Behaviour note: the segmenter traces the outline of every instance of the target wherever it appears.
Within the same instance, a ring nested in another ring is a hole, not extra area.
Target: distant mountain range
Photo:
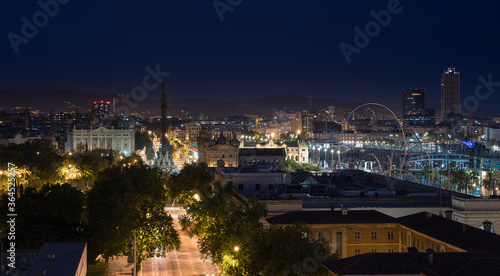
[[[117,95],[70,90],[51,87],[35,86],[16,86],[4,90],[0,90],[0,109],[9,113],[11,112],[22,111],[27,107],[42,112],[47,112],[51,111],[55,113],[76,110],[83,113],[89,111],[93,101],[108,101],[112,102],[114,97],[120,99],[121,97]],[[259,115],[270,114],[272,110],[281,110],[285,108],[289,111],[298,111],[307,109],[307,97],[302,97],[294,95],[271,95],[249,101],[235,102],[227,102],[215,101],[204,98],[190,98],[181,100],[167,101],[168,105],[167,112],[168,115],[179,115],[182,109],[189,109],[192,116],[197,116],[201,113],[210,116],[241,115],[246,114],[254,114]],[[147,98],[137,104],[136,108],[130,108],[131,111],[140,112],[149,112],[153,115],[160,115],[160,99],[151,99]],[[313,106],[328,106],[332,105],[341,108],[354,108],[363,102],[353,102],[343,101],[327,98],[313,98]],[[17,109],[13,111],[16,106]]]

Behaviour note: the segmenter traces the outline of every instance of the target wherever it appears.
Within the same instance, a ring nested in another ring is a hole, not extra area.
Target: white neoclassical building
[[[67,140],[65,146],[65,152],[76,150],[80,146],[89,150],[98,149],[110,149],[118,151],[125,155],[128,155],[134,151],[135,143],[135,130],[131,128],[129,129],[109,129],[104,127],[100,127],[95,129],[74,129],[67,133]]]

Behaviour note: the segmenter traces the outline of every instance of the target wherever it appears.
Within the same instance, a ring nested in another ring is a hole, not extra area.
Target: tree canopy
[[[18,215],[16,219],[16,241],[19,248],[29,249],[38,248],[42,248],[46,242],[80,242],[85,241],[85,236],[84,229],[86,222],[84,207],[84,195],[82,192],[68,184],[63,184],[59,185],[45,185],[38,191],[32,188],[27,188],[21,193],[19,198],[16,202],[16,212]],[[7,226],[5,223],[7,220],[6,212],[1,212],[2,216],[1,231],[5,231]],[[4,195],[0,203],[2,210],[7,210],[8,198]]]
[[[129,254],[135,231],[137,238],[137,255],[139,263],[158,249],[162,250],[161,254],[180,248],[180,242],[179,237],[173,226],[173,220],[165,211],[165,198],[166,192],[164,182],[155,169],[149,169],[139,164],[131,164],[127,166],[115,166],[107,169],[100,174],[88,196],[89,226],[89,233],[95,233],[90,239],[94,247],[93,252],[102,254],[105,259],[115,255]]]
[[[207,188],[203,189],[204,193],[199,195],[188,206],[187,214],[180,219],[183,230],[188,232],[189,236],[197,236],[200,251],[203,257],[210,257],[213,263],[217,264],[224,275],[285,275],[295,269],[305,269],[314,275],[325,275],[321,262],[331,257],[326,244],[310,239],[309,230],[306,225],[296,225],[283,228],[276,226],[265,228],[260,221],[267,216],[267,209],[265,205],[253,199],[246,200],[235,197],[231,183],[210,182]],[[320,261],[316,261],[314,269],[303,266],[307,258],[317,255],[323,257]]]

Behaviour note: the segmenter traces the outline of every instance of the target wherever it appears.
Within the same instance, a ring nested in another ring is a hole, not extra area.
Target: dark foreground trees
[[[46,242],[85,242],[85,229],[84,194],[80,191],[72,187],[68,184],[61,185],[45,185],[38,191],[32,188],[26,188],[16,201],[15,209],[16,217],[16,242],[17,248],[26,248],[31,249],[42,248]],[[2,212],[1,232],[5,232],[9,226],[5,224],[8,220],[6,212]],[[7,196],[3,196],[0,205],[1,210],[8,210],[7,205],[8,203]]]
[[[112,256],[132,253],[132,243],[135,232],[137,239],[137,254],[139,263],[153,253],[163,255],[167,252],[179,248],[180,244],[178,233],[174,230],[172,218],[165,212],[165,180],[159,176],[156,170],[147,168],[132,157],[124,159],[117,164],[106,169],[97,177],[94,187],[86,193],[68,184],[45,185],[38,190],[29,187],[19,192],[19,197],[16,201],[16,246],[20,249],[31,249],[42,248],[46,242],[88,242],[88,258],[91,263],[99,255],[106,259]],[[6,211],[1,213],[0,231],[4,232],[8,230]],[[0,202],[0,209],[7,210],[8,201],[7,196],[2,196]]]
[[[327,245],[323,242],[312,240],[307,225],[296,225],[285,227],[272,226],[268,228],[264,227],[261,220],[268,215],[265,205],[254,200],[244,201],[237,200],[233,195],[232,183],[223,185],[219,182],[210,182],[206,188],[196,190],[199,195],[188,207],[187,214],[181,218],[181,224],[184,230],[191,236],[197,236],[199,240],[199,247],[203,257],[211,257],[213,262],[219,266],[224,275],[288,275],[295,271],[305,271],[310,275],[324,275],[325,271],[321,263],[332,258]]]
[[[89,240],[93,247],[88,250],[107,258],[115,255],[130,254],[135,231],[137,243],[137,257],[139,263],[154,253],[161,254],[180,248],[180,239],[173,226],[172,218],[165,211],[165,188],[164,181],[155,169],[149,169],[141,165],[114,166],[106,170],[99,176],[88,196],[88,207],[89,217],[88,228],[90,235]]]

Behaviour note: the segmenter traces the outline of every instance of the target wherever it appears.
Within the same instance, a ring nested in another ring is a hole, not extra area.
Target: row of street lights
[[[321,147],[317,147],[313,146],[312,148],[313,152],[313,159],[312,161],[314,162],[316,158],[314,153],[317,151],[318,153],[318,162],[316,163],[320,164],[321,162],[321,157],[320,150],[321,152]],[[328,149],[324,147],[325,157],[323,165],[323,168],[326,169],[327,165],[327,161],[326,163],[327,157],[327,153]],[[331,166],[333,170],[333,168],[334,150],[335,149],[332,149],[330,150],[331,154]],[[338,163],[337,165],[339,168],[341,163],[340,160],[340,150],[337,150],[338,159]]]

